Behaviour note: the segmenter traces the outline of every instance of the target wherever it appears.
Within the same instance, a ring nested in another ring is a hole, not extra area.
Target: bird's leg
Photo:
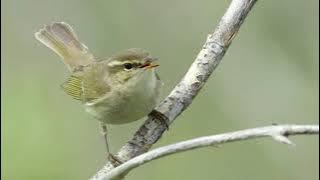
[[[107,152],[109,153],[107,154],[110,154],[108,142],[107,131],[108,133],[107,129],[107,125],[105,123],[101,123],[102,134],[104,138]]]
[[[111,153],[110,152],[109,146],[108,142],[107,127],[106,123],[101,122],[102,135],[103,135],[106,147],[106,148],[108,155],[108,159],[113,163],[111,164],[115,164],[117,166],[123,163],[123,162],[119,160],[116,156]]]

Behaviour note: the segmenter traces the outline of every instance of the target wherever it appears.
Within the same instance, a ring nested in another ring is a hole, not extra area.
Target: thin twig
[[[145,122],[134,135],[132,139],[128,142],[115,154],[120,161],[125,162],[139,155],[148,151],[154,143],[158,141],[163,133],[167,129],[167,125],[171,124],[191,103],[193,99],[198,93],[212,73],[217,67],[246,17],[257,0],[233,0],[213,33],[208,35],[205,43],[195,60],[183,78],[175,87],[171,92],[153,111],[158,113],[149,114],[148,118]],[[109,161],[97,174],[92,177],[92,180],[98,180],[115,167],[116,165]],[[161,114],[161,116],[156,116],[153,114]]]
[[[275,126],[272,126],[256,128],[232,132],[209,136],[201,137],[185,141],[179,142],[175,144],[169,145],[155,149],[136,157],[113,169],[103,177],[100,179],[111,179],[120,175],[124,173],[127,173],[133,169],[153,160],[173,154],[190,150],[198,148],[217,145],[230,142],[246,140],[257,138],[266,137],[271,137],[277,141],[285,144],[294,145],[287,137],[291,135],[304,135],[319,134],[319,125],[279,125]]]

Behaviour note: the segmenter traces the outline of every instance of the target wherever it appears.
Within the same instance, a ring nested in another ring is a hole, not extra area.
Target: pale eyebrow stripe
[[[119,61],[113,61],[109,63],[108,62],[108,66],[112,67],[120,65],[123,65],[123,62]]]
[[[109,63],[108,62],[108,66],[113,67],[125,64],[125,63],[136,64],[141,64],[141,62],[137,60],[132,60],[128,61],[113,61]]]

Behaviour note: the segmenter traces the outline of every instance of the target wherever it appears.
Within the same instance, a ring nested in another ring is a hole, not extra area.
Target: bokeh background
[[[72,25],[80,38],[97,57],[108,56],[120,50],[132,47],[143,47],[162,60],[159,73],[165,84],[164,95],[168,94],[173,87],[182,77],[204,43],[206,36],[215,27],[230,1],[218,0],[208,0],[192,1],[176,0],[150,1],[146,0],[126,1],[44,0],[2,0],[1,52],[1,98],[2,111],[1,132],[1,178],[8,180],[28,180],[87,179],[103,166],[106,160],[105,148],[97,121],[84,111],[81,105],[61,91],[60,84],[69,76],[59,57],[34,39],[34,32],[45,24],[55,21],[66,21]],[[258,2],[248,17],[225,57],[192,105],[177,119],[170,129],[155,146],[156,147],[200,136],[208,135],[247,128],[269,125],[273,123],[319,124],[318,97],[319,53],[318,0],[305,1],[295,0],[271,0]],[[319,149],[318,136],[301,136],[290,138],[298,145],[292,148],[269,139],[252,140],[227,144],[217,148],[204,148],[167,157],[142,166],[129,174],[128,179],[152,179],[156,180],[169,179],[224,179],[228,180],[251,179],[267,180],[272,179],[299,180],[303,179],[314,180],[319,178]],[[110,142],[114,153],[129,139],[143,120],[130,124],[110,127]]]

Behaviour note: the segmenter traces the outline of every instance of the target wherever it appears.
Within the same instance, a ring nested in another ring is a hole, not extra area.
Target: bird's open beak
[[[145,60],[145,63],[144,64],[140,66],[140,68],[149,69],[151,69],[158,66],[160,65],[156,63],[153,61],[157,61],[159,59],[155,57],[147,57],[143,60]]]
[[[146,63],[139,67],[142,68],[147,69],[151,69],[160,65],[153,62],[150,63],[149,61],[148,63]]]

